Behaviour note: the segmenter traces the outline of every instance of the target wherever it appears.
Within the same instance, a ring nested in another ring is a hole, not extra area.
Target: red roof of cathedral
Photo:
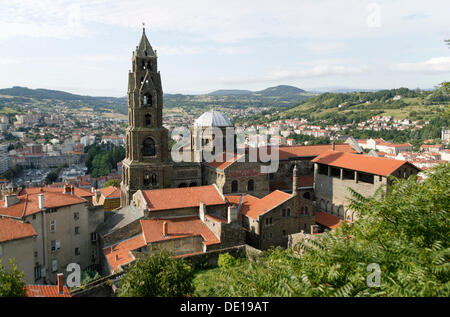
[[[147,202],[150,212],[155,211],[177,209],[193,207],[198,207],[202,201],[206,205],[225,205],[225,201],[214,185],[208,185],[204,186],[178,188],[174,188],[151,190],[143,190],[142,193]]]
[[[276,190],[271,193],[267,195],[262,198],[258,198],[248,194],[244,194],[242,201],[241,207],[239,211],[239,219],[244,215],[250,218],[257,220],[259,216],[274,208],[292,197],[293,196],[289,194],[278,190]],[[239,205],[241,201],[242,195],[227,195],[226,197],[230,204]]]
[[[312,162],[359,171],[377,175],[387,176],[390,175],[405,164],[408,164],[420,170],[412,164],[406,161],[392,159],[379,157],[376,157],[333,151],[324,153],[312,160]]]

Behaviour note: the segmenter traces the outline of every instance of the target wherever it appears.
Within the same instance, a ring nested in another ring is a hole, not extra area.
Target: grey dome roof
[[[212,110],[202,114],[200,117],[195,120],[194,125],[196,127],[233,127],[233,125],[229,119],[227,118],[221,113],[217,111],[213,110]]]

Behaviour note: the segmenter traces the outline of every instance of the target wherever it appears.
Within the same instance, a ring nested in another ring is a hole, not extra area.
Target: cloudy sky
[[[79,1],[33,0],[0,0],[0,89],[16,85],[37,88],[58,89],[76,93],[94,95],[125,96],[127,87],[127,73],[131,66],[131,53],[139,41],[142,30],[142,22],[146,22],[146,32],[153,47],[157,50],[164,91],[168,93],[204,93],[219,89],[242,89],[257,90],[280,84],[294,85],[304,89],[334,88],[338,87],[375,89],[403,87],[416,88],[431,88],[441,82],[450,79],[450,49],[443,41],[450,36],[450,0],[438,0],[281,0],[277,1],[255,0],[188,0],[131,0],[123,1],[83,0]]]

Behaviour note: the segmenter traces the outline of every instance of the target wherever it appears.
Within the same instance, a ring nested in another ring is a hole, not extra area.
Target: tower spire
[[[136,51],[136,55],[140,57],[156,57],[156,55],[151,45],[150,44],[145,32],[145,22],[142,22],[143,28],[142,36],[138,46],[137,47]]]

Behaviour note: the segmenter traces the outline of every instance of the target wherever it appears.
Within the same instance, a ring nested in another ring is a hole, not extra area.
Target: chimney
[[[199,217],[203,223],[204,221],[205,223],[205,213],[206,207],[204,202],[200,202],[199,211]]]
[[[332,145],[332,150],[335,151],[335,143],[333,140]]]
[[[70,188],[66,183],[63,188],[64,188],[63,191],[64,194],[66,194],[70,192]]]
[[[298,179],[297,181],[298,175],[298,171],[297,162],[295,162],[294,165],[293,174],[292,191],[292,195],[295,196],[298,194]]]
[[[73,184],[70,186],[70,189],[71,195],[74,195],[74,188],[75,188]]]
[[[43,195],[42,193],[38,195],[38,206],[40,210],[43,210],[44,208],[44,193]]]
[[[59,295],[64,294],[64,290],[63,277],[63,273],[58,273],[57,275],[57,279],[58,293],[61,294]]]
[[[16,204],[20,201],[16,194],[9,193],[5,196],[4,197],[4,208],[7,208]]]
[[[95,188],[93,187],[91,187],[91,192],[94,193],[95,193]]]
[[[95,198],[97,202],[98,202],[98,201],[100,198],[101,192],[99,190],[95,190]]]
[[[163,236],[166,237],[167,237],[168,233],[168,224],[165,220],[163,223]]]
[[[227,215],[228,221],[228,223],[230,223],[234,222],[238,220],[238,207],[236,205],[232,205],[228,207]]]

